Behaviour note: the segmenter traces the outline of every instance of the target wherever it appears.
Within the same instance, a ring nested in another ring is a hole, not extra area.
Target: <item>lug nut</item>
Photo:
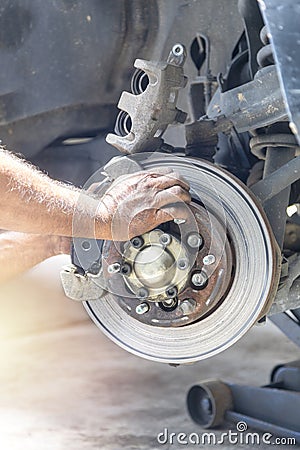
[[[148,290],[147,289],[142,287],[142,288],[139,289],[136,295],[137,295],[138,298],[143,299],[147,298],[149,294]]]
[[[193,233],[189,235],[187,239],[187,244],[192,248],[199,248],[201,247],[203,243],[203,239],[201,235],[197,233]]]
[[[146,303],[142,303],[138,305],[137,305],[136,309],[136,313],[140,315],[144,314],[148,312],[150,308],[148,304],[148,303],[144,302]]]
[[[178,291],[176,286],[172,287],[171,287],[166,290],[166,294],[168,298],[173,299],[175,297],[176,297]]]
[[[142,247],[144,243],[144,241],[142,237],[139,236],[132,238],[130,241],[133,247],[137,249]]]
[[[126,276],[130,275],[131,271],[131,266],[127,263],[123,263],[123,265],[121,267],[121,273],[124,275],[128,275]]]
[[[112,274],[120,272],[121,265],[117,262],[114,263],[108,266],[108,273]]]
[[[174,310],[177,306],[178,305],[178,301],[176,297],[171,299],[162,301],[160,305],[161,308],[166,311]]]
[[[206,273],[202,271],[200,272],[194,273],[191,280],[194,286],[201,288],[205,287],[208,281],[208,277]]]
[[[165,300],[162,302],[164,305],[165,306],[170,307],[174,305],[174,299],[168,299],[170,300]]]
[[[166,246],[170,244],[172,239],[170,235],[166,233],[165,233],[160,236],[159,241],[162,245]]]
[[[210,255],[206,255],[203,259],[203,264],[206,265],[210,265],[214,263],[215,263],[216,259],[214,255],[212,254],[208,254]]]
[[[187,259],[185,258],[180,258],[177,262],[177,266],[180,270],[184,270],[188,268],[189,263]]]

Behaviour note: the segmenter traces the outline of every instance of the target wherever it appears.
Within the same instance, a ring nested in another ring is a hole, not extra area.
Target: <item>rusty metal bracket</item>
[[[286,106],[275,67],[271,66],[261,69],[256,75],[254,80],[236,88],[223,92],[219,89],[216,92],[207,111],[207,118],[216,121],[221,119],[225,128],[229,128],[224,118],[235,127],[238,132],[243,132],[272,124],[279,121],[287,120],[287,111]]]

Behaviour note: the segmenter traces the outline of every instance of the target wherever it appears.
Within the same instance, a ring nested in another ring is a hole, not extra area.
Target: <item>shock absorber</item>
[[[295,157],[295,150],[299,148],[294,136],[289,132],[288,123],[282,122],[270,126],[266,129],[264,134],[258,134],[250,140],[250,146],[252,153],[260,159],[265,160],[263,174],[263,179]],[[264,208],[280,248],[283,247],[284,236],[286,223],[286,211],[289,201],[291,188],[289,186],[275,196],[264,203]],[[261,29],[260,36],[261,40],[264,45],[257,53],[257,61],[261,69],[274,64],[274,59],[268,31],[266,25]]]

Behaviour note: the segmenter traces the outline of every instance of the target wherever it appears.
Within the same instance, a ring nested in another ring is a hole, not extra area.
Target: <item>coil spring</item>
[[[260,33],[260,37],[262,44],[263,42],[263,47],[258,51],[257,56],[257,61],[260,67],[264,67],[275,64],[274,63],[274,59],[273,54],[272,45],[270,44],[269,35],[266,25],[261,29]]]
[[[297,157],[300,153],[300,148],[298,143],[294,135],[286,133],[273,133],[271,134],[266,134],[258,135],[254,137],[250,140],[250,148],[252,153],[258,158],[264,160],[266,159],[266,147],[286,147],[295,149],[296,155]]]
[[[298,144],[294,135],[287,133],[276,133],[272,133],[260,134],[252,138],[249,143],[251,151],[256,157],[262,160],[266,160],[266,149],[269,147],[286,147],[295,149],[296,155],[300,154],[300,148]],[[261,68],[269,66],[274,64],[274,59],[272,46],[270,43],[269,34],[266,25],[260,30],[260,37],[263,47],[258,51],[257,56],[257,62]]]

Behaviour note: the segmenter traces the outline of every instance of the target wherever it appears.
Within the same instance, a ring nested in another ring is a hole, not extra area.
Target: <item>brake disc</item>
[[[191,211],[199,230],[199,246],[188,248],[188,231],[184,225],[169,224],[141,237],[141,242],[136,246],[131,243],[117,245],[110,242],[104,242],[102,265],[107,284],[114,287],[105,297],[97,300],[84,302],[86,310],[95,323],[113,341],[131,353],[155,361],[180,364],[198,361],[214,355],[228,348],[244,335],[268,310],[277,290],[280,268],[278,248],[264,213],[254,196],[241,182],[225,171],[202,160],[164,154],[155,154],[149,157],[139,154],[130,157],[145,169],[168,167],[180,173],[190,183],[192,199]],[[152,240],[151,252],[155,254],[155,266],[147,265],[149,254],[149,240]],[[166,289],[174,278],[179,287],[168,297]],[[181,280],[178,276],[178,262],[180,258],[186,261]],[[112,269],[120,255],[117,270]],[[170,271],[175,263],[176,267],[170,276]],[[144,295],[139,295],[144,285]],[[162,241],[162,234],[169,236]],[[159,292],[159,283],[164,286]],[[161,273],[166,269],[166,277]],[[125,266],[124,274],[120,269]]]

